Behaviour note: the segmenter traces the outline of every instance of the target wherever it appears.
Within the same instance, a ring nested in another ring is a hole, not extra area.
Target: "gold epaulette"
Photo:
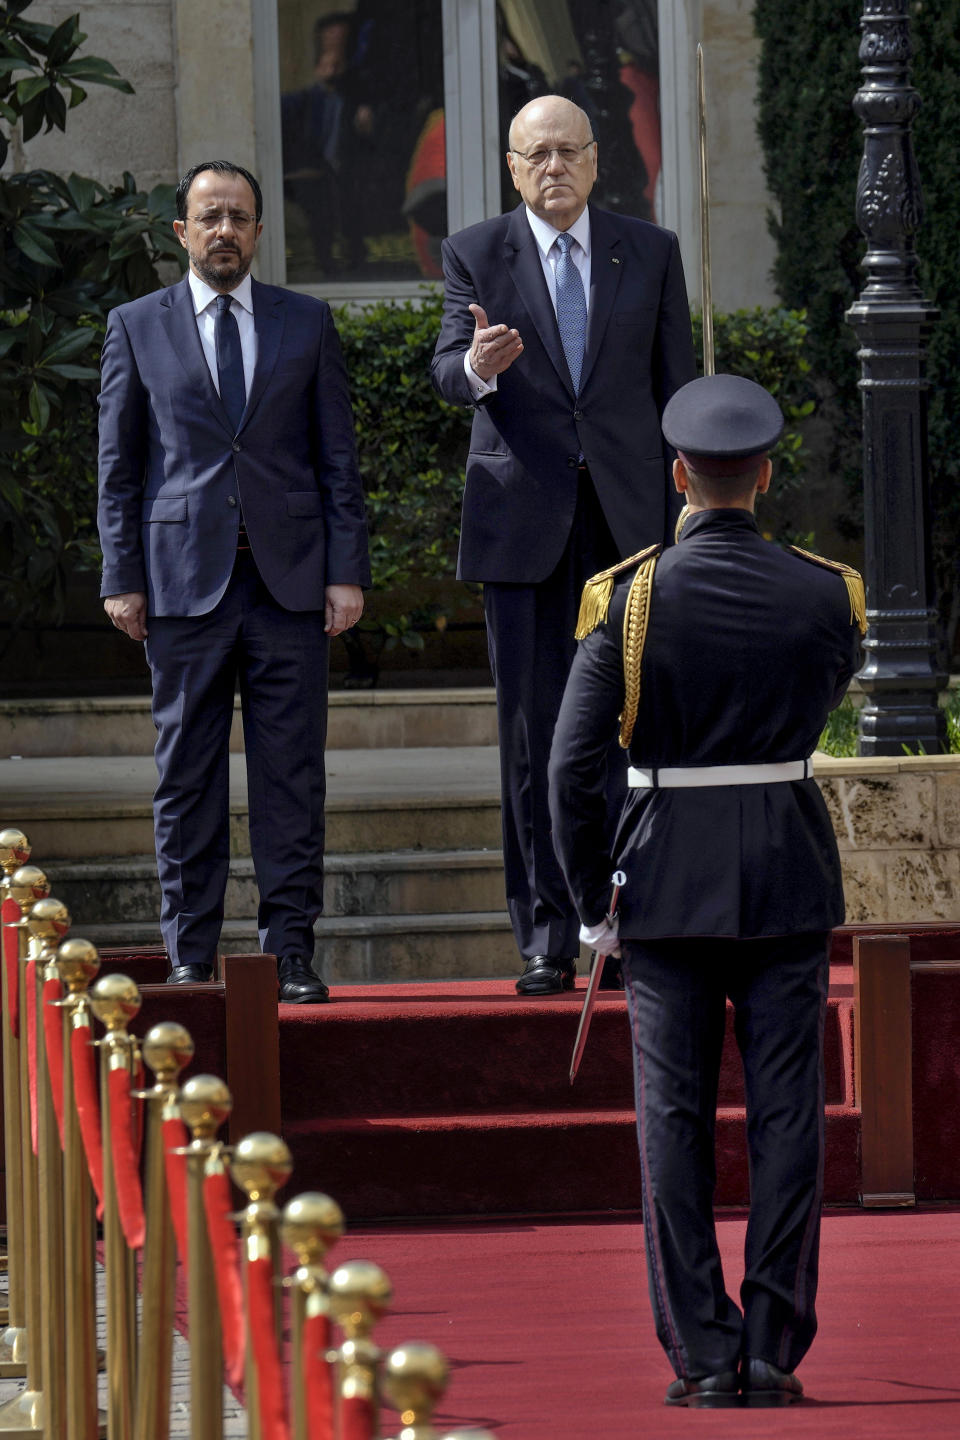
[[[662,548],[659,543],[649,547],[605,570],[600,572],[587,581],[583,589],[575,636],[576,640],[582,640],[592,633],[600,624],[606,622],[616,577],[625,571],[659,554]]]
[[[840,562],[831,560],[796,546],[792,545],[788,548],[799,557],[840,574],[846,584],[850,606],[850,622],[858,625],[861,635],[865,635],[867,628],[864,582],[859,572],[852,567]]]
[[[623,624],[623,661],[625,696],[624,705],[620,718],[619,745],[626,750],[630,745],[639,707],[641,666],[649,618],[654,571],[662,546],[656,545],[643,552],[628,595]]]

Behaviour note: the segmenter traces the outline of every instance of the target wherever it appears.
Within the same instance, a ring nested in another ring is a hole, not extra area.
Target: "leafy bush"
[[[858,267],[865,248],[855,217],[856,184],[863,147],[862,127],[850,104],[862,81],[859,56],[861,0],[754,0],[755,26],[760,39],[758,129],[764,152],[767,183],[779,211],[769,221],[778,248],[773,277],[784,305],[805,308],[809,319],[813,384],[828,403],[835,442],[830,467],[846,481],[846,529],[858,527],[862,470],[861,419],[855,334],[842,318],[864,283]],[[960,456],[953,438],[954,418],[960,409],[960,300],[955,282],[956,238],[960,224],[960,191],[956,183],[956,135],[960,117],[960,0],[943,0],[936,5],[914,0],[908,7],[914,53],[911,78],[924,104],[913,126],[914,149],[923,188],[925,220],[916,237],[922,292],[942,310],[928,349],[930,462],[935,574],[951,653],[960,625]]]
[[[157,187],[148,197],[138,191],[130,174],[113,190],[85,177],[36,170],[0,176],[0,566],[0,608],[17,625],[37,616],[59,616],[68,568],[96,563],[98,552],[95,539],[97,360],[110,307],[160,286],[157,265],[161,260],[179,260],[182,253],[170,226],[174,211],[172,186]],[[15,127],[26,142],[44,125],[64,129],[67,111],[86,97],[80,81],[132,91],[106,59],[74,56],[85,38],[74,15],[56,28],[22,18],[32,0],[9,0],[0,12],[0,157],[5,159]]]

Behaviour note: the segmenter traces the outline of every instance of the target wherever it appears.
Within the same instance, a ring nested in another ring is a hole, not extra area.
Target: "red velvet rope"
[[[61,1009],[55,1007],[52,1002],[60,1000],[63,994],[63,985],[58,977],[45,979],[42,986],[43,1016],[47,1065],[61,1148],[63,1148],[63,1086],[64,1064],[63,1037],[63,1014]]]
[[[232,1200],[229,1179],[224,1171],[204,1175],[204,1200],[209,1238],[213,1259],[221,1319],[222,1340],[227,1382],[235,1388],[242,1382],[246,1344],[241,1273],[241,1251],[235,1224],[231,1218]]]
[[[334,1393],[331,1367],[325,1356],[330,1347],[331,1331],[329,1316],[320,1314],[306,1317],[303,1328],[301,1362],[304,1381],[307,1433],[311,1440],[334,1440]]]
[[[30,1126],[32,1150],[35,1156],[38,1152],[37,1066],[36,993],[36,963],[31,960],[27,963],[25,973],[28,1070],[28,1086],[30,1109]]]
[[[376,1440],[374,1404],[369,1398],[357,1396],[342,1399],[341,1408],[341,1431],[340,1440]]]
[[[248,1309],[252,1350],[257,1369],[261,1440],[289,1440],[289,1427],[287,1419],[280,1362],[276,1337],[274,1306],[274,1273],[271,1258],[247,1260]]]
[[[0,910],[0,919],[3,925],[3,954],[6,967],[8,996],[8,1010],[11,1033],[14,1038],[19,1038],[19,941],[17,929],[12,928],[22,917],[21,906],[9,896],[2,903]]]
[[[130,1071],[123,1067],[108,1070],[110,1113],[111,1145],[118,1210],[125,1239],[129,1248],[138,1248],[144,1244],[145,1225],[142,1194],[137,1160],[134,1148],[131,1078]]]
[[[89,1173],[97,1198],[98,1219],[103,1217],[103,1167],[101,1122],[97,1081],[96,1057],[90,1028],[88,1024],[72,1029],[71,1034],[71,1051],[76,1109]]]
[[[163,1136],[166,1182],[172,1222],[181,1263],[185,1270],[188,1263],[188,1230],[186,1189],[187,1185],[186,1155],[175,1152],[186,1148],[189,1142],[184,1122],[176,1115],[163,1120]]]
[[[143,1099],[139,1099],[135,1103],[132,1119],[134,1147],[138,1168],[142,1158],[145,1127],[146,1106]],[[142,1093],[146,1089],[146,1071],[142,1056],[138,1054],[135,1062],[134,1079],[134,1088]]]

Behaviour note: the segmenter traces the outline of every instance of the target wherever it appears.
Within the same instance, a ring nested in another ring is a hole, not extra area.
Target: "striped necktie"
[[[572,237],[567,233],[561,233],[555,242],[559,252],[555,270],[557,319],[559,331],[575,394],[579,392],[585,345],[587,321],[587,308],[582,278],[571,256]]]

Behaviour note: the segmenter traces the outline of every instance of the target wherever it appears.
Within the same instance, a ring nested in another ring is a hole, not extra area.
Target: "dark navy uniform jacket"
[[[752,937],[830,929],[845,918],[839,856],[831,823],[816,781],[630,791],[611,851],[603,801],[604,757],[624,705],[623,622],[635,566],[618,575],[607,619],[579,644],[557,725],[550,762],[550,796],[554,844],[579,913],[586,923],[597,923],[609,904],[611,871],[620,867],[628,877],[620,895],[620,936],[641,939],[692,936]],[[641,692],[628,759],[636,767],[729,765],[802,760],[813,753],[829,711],[839,703],[859,661],[859,632],[842,575],[763,540],[751,513],[736,508],[698,512],[687,521],[679,543],[657,559],[641,673]]]

